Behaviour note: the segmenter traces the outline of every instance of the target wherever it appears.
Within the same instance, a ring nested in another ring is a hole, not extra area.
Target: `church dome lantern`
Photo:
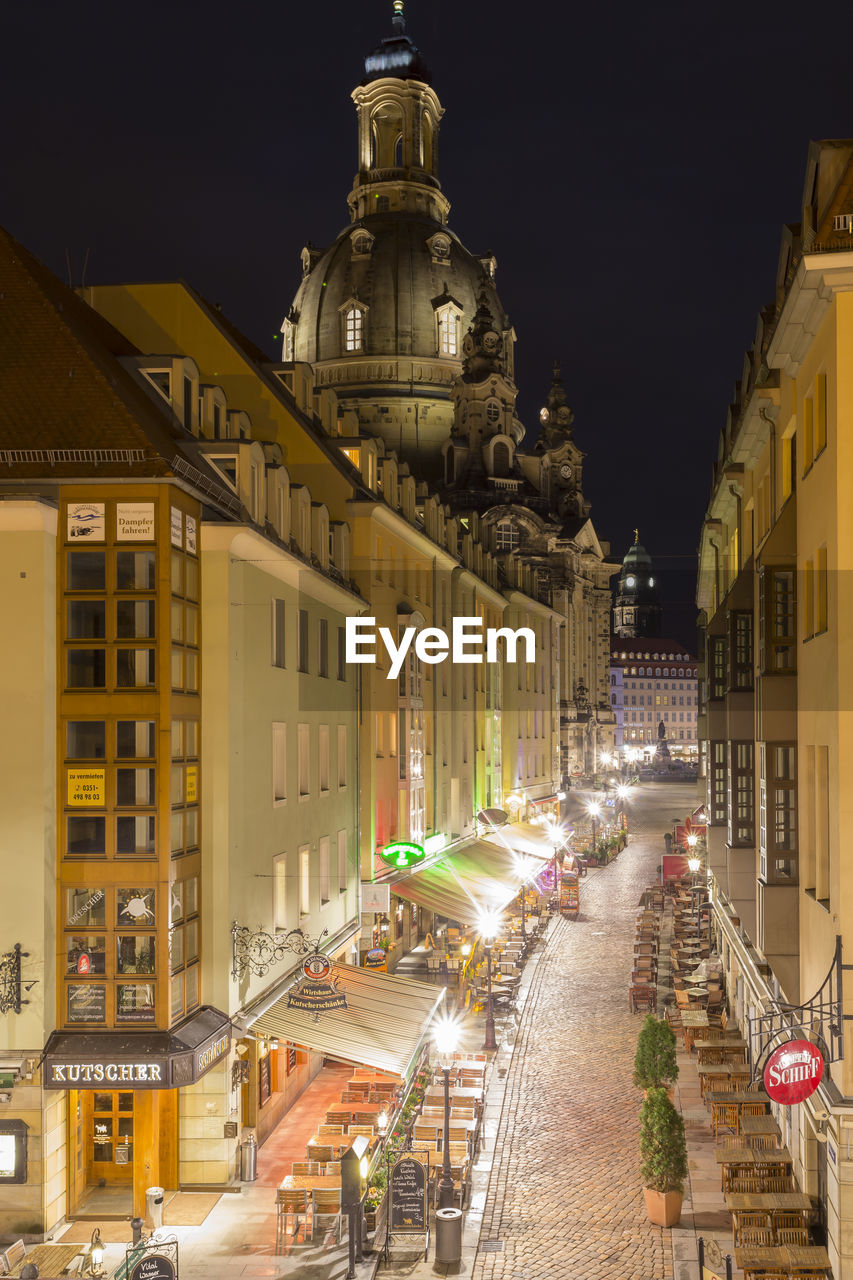
[[[661,608],[659,601],[657,577],[651,557],[639,540],[639,533],[636,529],[634,541],[624,557],[618,578],[613,614],[613,635],[625,638],[660,636]]]

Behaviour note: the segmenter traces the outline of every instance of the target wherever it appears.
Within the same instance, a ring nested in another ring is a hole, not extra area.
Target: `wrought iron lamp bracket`
[[[23,984],[21,974],[21,957],[28,957],[30,953],[22,952],[21,944],[16,943],[10,952],[0,953],[0,1014],[12,1012],[18,1014],[29,1001],[22,998],[22,987],[29,991],[36,981]]]
[[[809,1038],[819,1046],[827,1064],[837,1061],[844,1057],[844,1023],[852,1017],[843,1013],[842,974],[853,967],[842,963],[842,937],[837,934],[835,953],[829,972],[815,995],[801,1005],[794,1005],[774,999],[770,1011],[758,1016],[748,1017],[749,1037],[753,1067],[753,1082],[760,1080],[765,1062],[770,1053],[793,1034]]]
[[[231,928],[232,938],[232,978],[236,979],[249,970],[254,976],[264,976],[274,964],[280,963],[287,955],[308,955],[318,951],[324,938],[328,935],[328,929],[324,929],[318,937],[311,939],[300,929],[291,930],[284,934],[272,934],[259,928],[254,932],[234,921]]]

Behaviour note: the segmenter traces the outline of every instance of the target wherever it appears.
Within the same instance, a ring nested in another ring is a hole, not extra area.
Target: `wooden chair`
[[[370,1125],[360,1124],[355,1124],[349,1126],[348,1136],[366,1136],[371,1138],[375,1136],[375,1126],[371,1124]]]
[[[364,1127],[373,1127],[377,1115],[373,1112],[362,1112],[354,1110],[352,1120],[348,1128],[348,1132],[352,1132],[353,1126]]]
[[[737,1247],[746,1243],[745,1233],[749,1231],[763,1231],[772,1237],[772,1227],[769,1212],[739,1212],[733,1216],[733,1244]]]
[[[735,1134],[739,1134],[739,1109],[738,1104],[714,1103],[712,1115],[715,1139],[718,1138],[721,1129],[729,1129]]]
[[[803,1220],[800,1214],[781,1211],[775,1211],[772,1216],[772,1224],[775,1230],[798,1229],[803,1229]]]
[[[745,1102],[740,1105],[741,1113],[743,1117],[751,1117],[766,1115],[766,1104],[762,1102]]]
[[[337,1110],[331,1107],[326,1113],[326,1124],[342,1125],[342,1132],[346,1130],[351,1121],[352,1117],[350,1108],[343,1110]]]
[[[746,1092],[751,1080],[751,1074],[749,1069],[739,1070],[734,1063],[730,1076],[730,1087],[733,1092]]]
[[[632,1014],[637,1012],[644,1008],[649,1012],[654,1012],[657,1000],[657,992],[656,987],[649,984],[638,984],[631,987],[629,993],[629,1007]]]
[[[786,1192],[793,1190],[794,1186],[792,1176],[788,1174],[786,1175],[766,1176],[754,1180],[761,1185],[756,1189],[773,1193]]]
[[[319,1135],[328,1136],[334,1136],[343,1135],[344,1131],[344,1124],[331,1124],[327,1123],[319,1126],[317,1131]]]
[[[809,1235],[807,1229],[801,1226],[796,1228],[776,1228],[776,1243],[779,1245],[798,1245],[805,1246],[809,1244]]]
[[[301,1161],[293,1162],[292,1169],[293,1176],[312,1176],[320,1174],[320,1163],[315,1160]]]
[[[327,1161],[323,1167],[323,1173],[327,1176],[340,1176],[341,1170],[341,1163],[338,1159],[337,1161]]]
[[[753,1149],[769,1150],[776,1149],[777,1143],[775,1136],[771,1134],[766,1135],[762,1134],[745,1135],[746,1144]]]
[[[341,1095],[341,1102],[366,1102],[369,1094],[369,1087],[365,1087],[365,1090],[355,1089],[344,1090]]]
[[[334,1239],[339,1240],[341,1225],[341,1189],[333,1188],[328,1190],[315,1188],[312,1193],[313,1209],[312,1240],[316,1237],[318,1225],[326,1233],[331,1227],[334,1231]]]
[[[308,1235],[309,1209],[309,1193],[303,1189],[286,1189],[278,1188],[276,1203],[276,1232],[275,1255],[282,1254],[287,1235],[290,1234],[295,1239],[301,1225],[303,1232],[303,1241],[307,1243]],[[292,1230],[288,1232],[288,1221],[292,1221]]]
[[[330,1161],[334,1158],[335,1147],[330,1144],[309,1143],[306,1149],[307,1158],[309,1162],[316,1162],[320,1164]]]

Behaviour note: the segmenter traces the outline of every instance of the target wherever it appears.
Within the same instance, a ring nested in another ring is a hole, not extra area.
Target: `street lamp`
[[[100,1230],[96,1227],[92,1233],[91,1240],[86,1253],[86,1257],[83,1274],[93,1277],[100,1277],[104,1275],[103,1263],[105,1251],[100,1234]]]
[[[554,883],[554,893],[556,897],[557,906],[559,909],[559,884],[558,861],[560,848],[563,844],[563,834],[560,827],[551,819],[547,824],[547,833],[554,845],[554,857],[553,861],[554,865],[553,875]]]
[[[496,1049],[496,1040],[492,998],[491,951],[491,943],[498,930],[499,920],[497,913],[489,911],[482,911],[479,920],[479,930],[486,954],[487,972],[487,1012],[484,1049],[488,1051]]]
[[[450,1158],[450,1109],[449,1078],[454,1054],[458,1044],[459,1032],[459,1025],[452,1018],[442,1018],[435,1025],[434,1038],[444,1079],[444,1117],[442,1173],[438,1185],[439,1208],[452,1208],[454,1200],[454,1186]]]

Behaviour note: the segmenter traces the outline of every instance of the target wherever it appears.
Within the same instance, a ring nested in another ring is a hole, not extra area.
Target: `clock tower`
[[[639,543],[639,532],[635,529],[635,540],[625,557],[619,574],[613,613],[613,635],[625,638],[656,637],[660,635],[661,610],[658,595],[657,579],[651,559],[643,545]]]

